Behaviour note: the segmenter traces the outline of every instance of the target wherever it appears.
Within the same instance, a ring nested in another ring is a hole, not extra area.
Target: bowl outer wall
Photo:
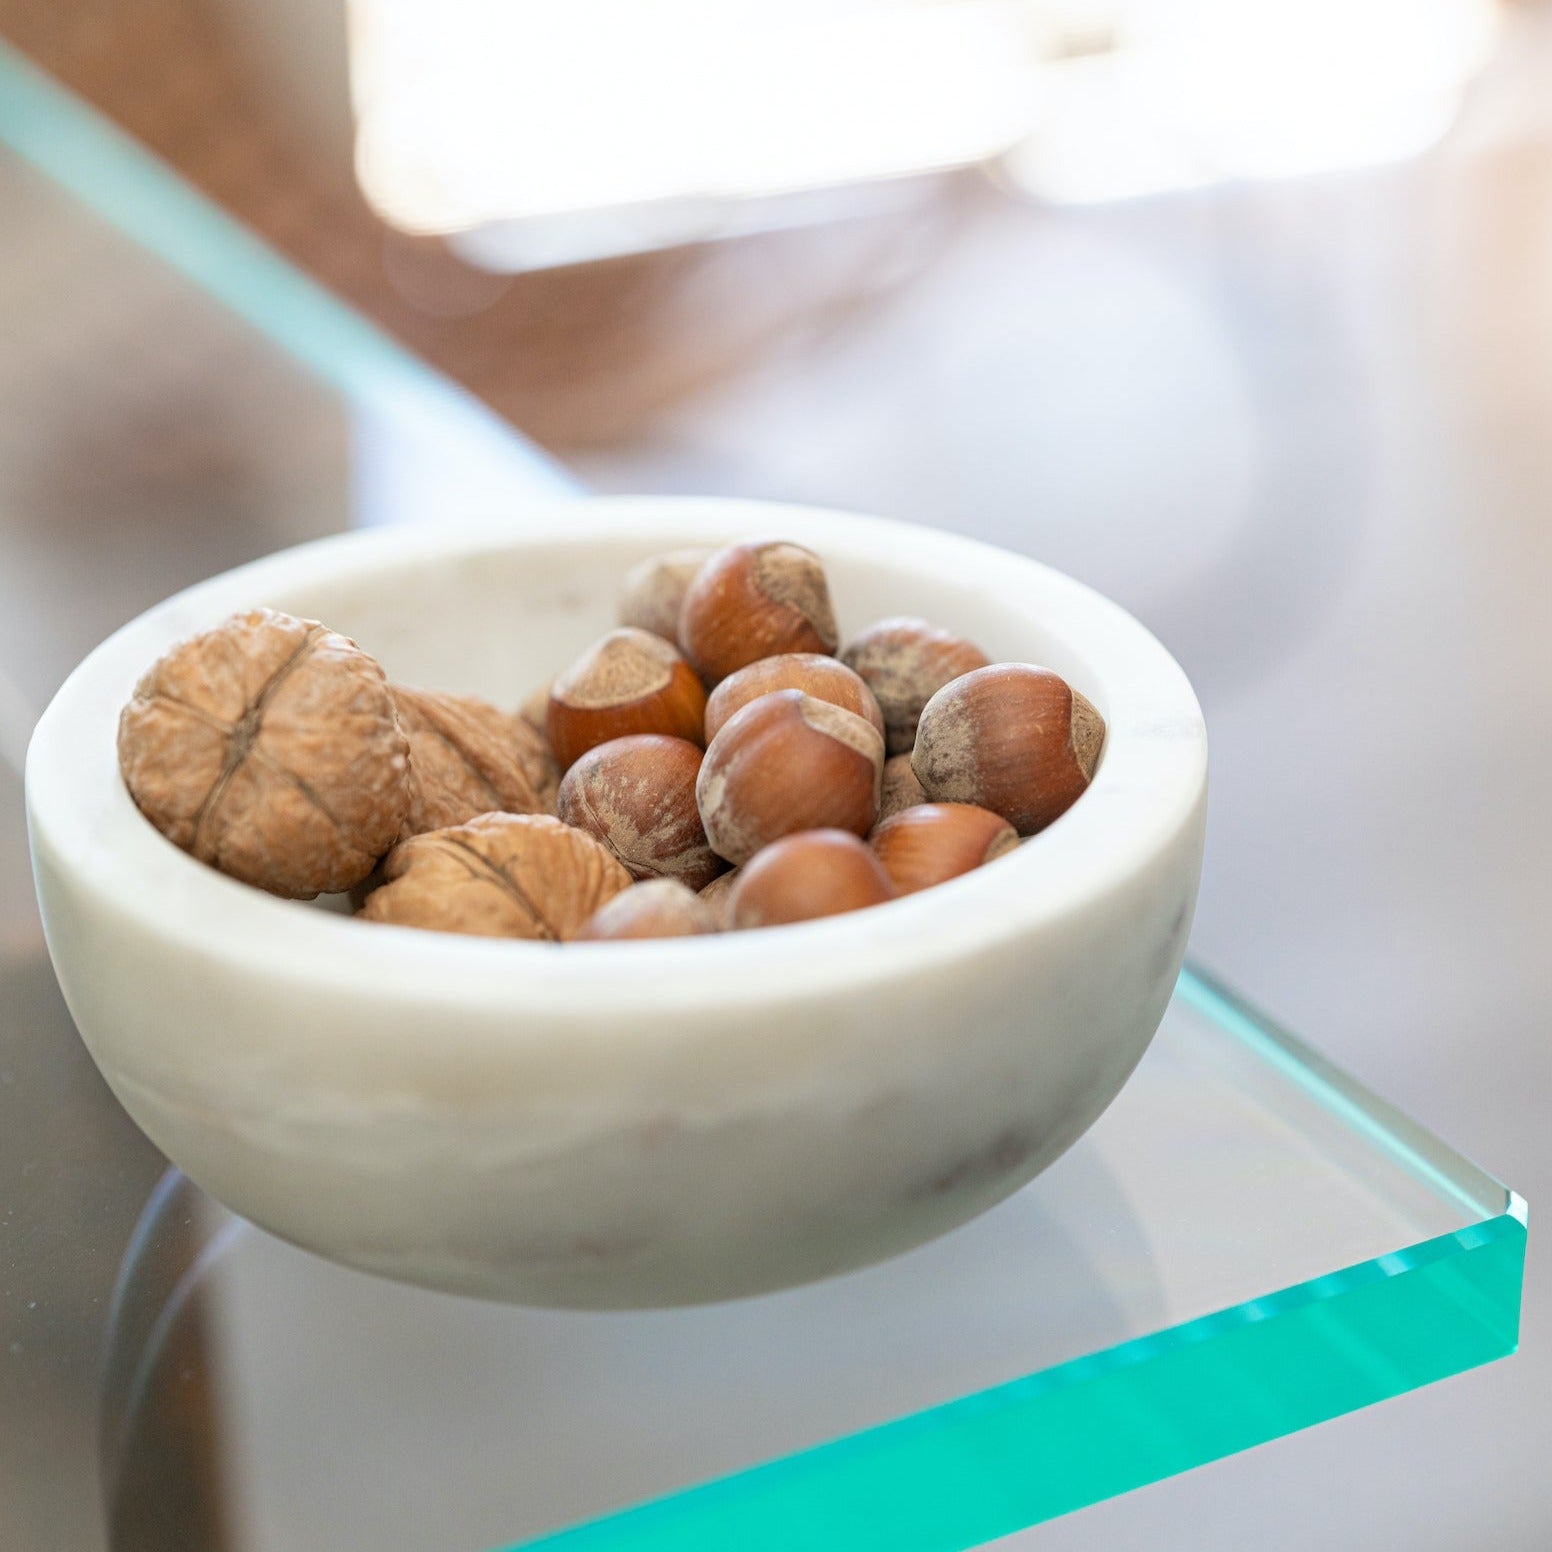
[[[876,1260],[962,1221],[1027,1180],[1086,1128],[1123,1083],[1161,1017],[1183,953],[1200,865],[1207,756],[1199,709],[1180,669],[1134,620],[1084,587],[1021,558],[945,534],[869,519],[752,503],[634,499],[555,503],[500,531],[357,533],[272,557],[181,594],[126,627],[83,662],[40,722],[28,764],[29,819],[49,947],[85,1041],[121,1100],[153,1139],[205,1189],[269,1229],[337,1258],[436,1286],[536,1303],[664,1304],[761,1290]],[[559,579],[592,565],[569,624],[560,582],[556,637],[600,629],[599,592],[634,558],[691,541],[773,533],[814,545],[834,567],[844,614],[856,626],[890,598],[941,618],[1005,657],[1028,636],[1105,711],[1111,732],[1095,784],[1068,816],[1007,860],[926,894],[833,922],[698,942],[551,948],[369,926],[266,897],[193,862],[144,823],[118,780],[112,727],[136,677],[168,644],[240,607],[333,602],[349,621],[432,575],[475,588],[503,554]],[[888,579],[879,598],[839,584],[873,567]]]

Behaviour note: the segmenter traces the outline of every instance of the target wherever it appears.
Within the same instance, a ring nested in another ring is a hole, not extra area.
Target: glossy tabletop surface
[[[1190,978],[1139,1076],[1091,1136],[1024,1194],[927,1252],[818,1289],[699,1314],[598,1319],[527,1315],[402,1290],[316,1262],[230,1219],[164,1168],[97,1082],[54,989],[30,897],[18,771],[31,718],[75,660],[111,627],[180,585],[276,547],[353,524],[425,520],[442,513],[519,522],[525,496],[565,484],[549,461],[133,156],[47,87],[15,69],[0,79],[0,205],[7,213],[0,302],[8,348],[0,365],[0,1106],[0,1542],[8,1547],[282,1549],[326,1527],[331,1547],[452,1549],[511,1544],[779,1456],[789,1465],[651,1514],[605,1521],[576,1546],[756,1545],[754,1526],[805,1525],[815,1545],[858,1546],[859,1515],[893,1548],[964,1547],[1505,1353],[1515,1340],[1523,1218],[1503,1188],[1205,982]],[[1027,1468],[1102,1423],[1113,1458],[1092,1476]],[[900,1524],[878,1520],[869,1469],[918,1493]],[[921,1417],[916,1457],[880,1424]],[[1211,1400],[1212,1425],[1191,1416],[1190,1395]],[[1225,1363],[1246,1337],[1274,1345]],[[861,1444],[813,1449],[862,1429]],[[1084,1422],[1061,1397],[1098,1409]],[[1117,1416],[1150,1424],[1116,1434]]]

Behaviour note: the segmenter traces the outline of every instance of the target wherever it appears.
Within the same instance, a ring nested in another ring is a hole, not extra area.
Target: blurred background
[[[488,407],[492,432],[460,431],[460,498],[477,505],[481,467],[511,474],[496,420],[513,424],[591,489],[738,493],[856,508],[965,531],[1030,553],[1115,595],[1179,655],[1205,701],[1215,754],[1209,853],[1193,952],[1531,1199],[1552,1182],[1552,885],[1552,7],[1501,0],[234,0],[230,0],[0,0],[0,41],[26,64],[0,69],[0,1149],[0,1214],[22,1202],[27,1224],[0,1244],[0,1470],[0,1547],[96,1548],[91,1482],[99,1331],[113,1275],[161,1163],[108,1101],[67,1029],[40,946],[20,821],[19,766],[32,720],[74,661],[112,627],[184,582],[334,526],[436,513],[446,493],[413,453],[441,404],[341,408],[152,259],[68,192],[90,184],[92,143],[36,109],[34,66],[100,111],[287,259]],[[1520,1357],[1029,1532],[1030,1548],[1541,1549],[1552,1543],[1552,1368],[1540,1330],[1550,1303],[1534,1256]],[[335,349],[386,386],[405,365],[321,321],[251,254],[252,282],[294,320],[294,351]],[[557,480],[538,450],[525,473],[540,488]]]

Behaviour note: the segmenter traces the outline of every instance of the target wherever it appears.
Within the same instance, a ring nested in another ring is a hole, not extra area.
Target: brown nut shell
[[[866,719],[790,688],[766,695],[735,712],[707,749],[696,788],[702,822],[713,849],[734,863],[744,863],[771,842],[798,831],[832,827],[865,836],[877,819],[884,739]]]
[[[576,934],[576,941],[654,939],[711,934],[719,930],[713,910],[698,895],[675,880],[658,878],[632,885],[601,907]]]
[[[1003,816],[1022,836],[1036,833],[1064,813],[1086,790],[1098,761],[1105,735],[1105,723],[1095,707],[1051,670],[1028,664],[1000,664],[966,673],[936,692],[923,711],[912,761],[914,771],[931,801],[976,804]]]
[[[619,614],[621,624],[646,630],[677,644],[679,618],[685,594],[697,573],[714,552],[713,547],[693,547],[676,550],[648,558],[630,569],[625,578]]]
[[[648,631],[623,627],[605,635],[551,684],[546,722],[549,743],[563,772],[589,749],[615,738],[642,733],[657,733],[702,742],[706,693],[694,671],[674,646]]]
[[[833,654],[838,641],[833,607],[822,563],[812,551],[784,541],[756,541],[731,545],[715,553],[696,574],[684,598],[677,636],[687,656],[708,684],[714,684],[748,664],[769,656],[801,652]]]
[[[410,808],[400,838],[462,823],[484,812],[553,812],[559,773],[544,741],[526,721],[477,698],[442,694],[396,685],[392,689],[397,716],[410,745]]]
[[[883,735],[885,726],[877,703],[869,687],[851,670],[831,656],[814,653],[788,653],[759,660],[740,669],[722,681],[708,698],[705,719],[705,736],[708,743],[735,712],[761,696],[782,689],[795,689],[864,717]]]
[[[966,873],[1018,847],[1018,836],[1012,825],[996,813],[973,805],[952,803],[917,805],[879,823],[868,840],[901,896],[917,892]]]
[[[821,829],[790,835],[764,849],[743,868],[731,894],[730,911],[733,928],[740,930],[774,926],[831,916],[887,902],[897,893],[885,869],[870,849],[847,830]]]
[[[917,617],[892,617],[872,624],[845,647],[839,659],[859,674],[873,692],[884,717],[888,753],[892,756],[912,752],[917,728],[923,707],[936,691],[962,674],[990,665],[988,656],[970,642]]]
[[[731,929],[731,892],[742,872],[741,868],[734,868],[718,877],[700,891],[699,897],[711,912],[715,930],[724,931]]]
[[[117,749],[124,781],[139,809],[169,839],[208,865],[278,895],[301,899],[349,889],[363,881],[399,833],[409,808],[408,748],[381,668],[352,642],[320,624],[269,610],[256,609],[173,648],[146,673],[120,716]]]
[[[928,801],[911,765],[911,756],[906,753],[888,758],[883,768],[879,818],[880,823],[896,814],[914,806]]]
[[[599,839],[637,880],[664,877],[680,881],[692,891],[701,889],[725,869],[726,863],[710,848],[698,811],[696,785],[703,758],[701,749],[687,740],[659,735],[635,735],[607,742],[586,752],[573,764],[560,785],[557,806],[558,817]]]
[[[550,816],[489,813],[461,825],[416,836],[396,846],[384,862],[385,883],[368,896],[359,914],[365,920],[455,933],[557,942],[572,938],[601,906],[631,885],[630,875],[598,841]]]

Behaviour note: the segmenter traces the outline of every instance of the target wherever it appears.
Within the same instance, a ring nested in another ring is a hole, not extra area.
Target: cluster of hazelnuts
[[[890,618],[868,628],[841,650],[822,562],[795,543],[767,541],[667,554],[641,563],[627,578],[619,628],[605,635],[515,714],[476,699],[391,685],[370,655],[324,626],[268,610],[251,611],[174,648],[145,675],[120,718],[119,756],[127,787],[142,812],[173,842],[232,876],[293,899],[349,891],[363,919],[457,932],[554,941],[678,936],[797,922],[862,908],[937,884],[995,859],[1060,816],[1088,787],[1105,735],[1100,713],[1055,672],[1023,663],[994,664],[972,643],[917,618]]]

